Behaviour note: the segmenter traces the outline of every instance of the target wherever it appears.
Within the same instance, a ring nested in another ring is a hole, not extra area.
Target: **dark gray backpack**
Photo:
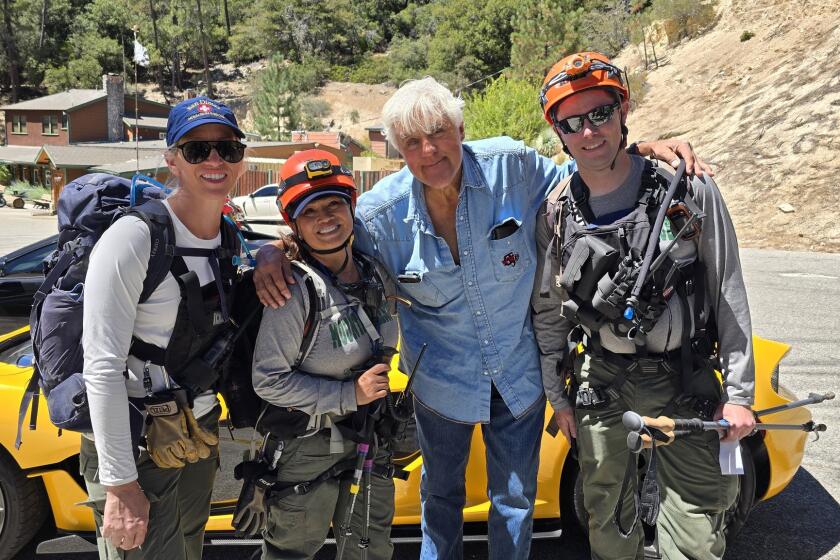
[[[168,213],[162,202],[165,195],[162,185],[143,183],[103,173],[84,175],[65,186],[58,202],[59,239],[57,248],[45,265],[46,278],[36,293],[30,317],[30,326],[35,362],[34,372],[21,402],[16,447],[20,447],[22,423],[31,401],[30,429],[34,429],[37,416],[39,390],[46,398],[51,422],[58,428],[76,431],[91,431],[88,405],[83,378],[82,324],[85,280],[91,250],[107,228],[116,220],[127,215],[137,216],[147,224],[151,233],[152,247],[148,270],[139,302],[145,302],[169,272],[174,253],[175,233]],[[143,422],[138,410],[132,406],[131,422]]]

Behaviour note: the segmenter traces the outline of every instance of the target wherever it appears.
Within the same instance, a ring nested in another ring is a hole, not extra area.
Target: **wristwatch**
[[[634,142],[628,146],[627,145],[626,152],[627,154],[632,155],[639,156],[641,155],[638,146],[639,143],[643,143],[645,141],[641,140],[643,141],[638,141]]]

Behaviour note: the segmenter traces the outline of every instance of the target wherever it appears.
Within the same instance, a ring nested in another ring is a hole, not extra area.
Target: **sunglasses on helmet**
[[[197,164],[203,162],[209,158],[212,149],[215,149],[221,159],[229,163],[239,163],[244,157],[246,146],[240,142],[235,140],[223,140],[221,141],[189,141],[176,145],[176,149],[181,150],[183,156],[186,161],[191,164]]]
[[[556,125],[563,133],[570,134],[580,132],[584,125],[584,119],[588,120],[594,127],[599,127],[608,122],[619,108],[621,103],[615,103],[604,105],[597,107],[586,113],[565,118],[556,121]]]

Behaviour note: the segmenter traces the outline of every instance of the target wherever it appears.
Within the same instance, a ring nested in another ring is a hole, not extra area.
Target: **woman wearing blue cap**
[[[229,253],[238,249],[232,230],[222,226],[221,215],[226,196],[244,172],[245,146],[239,140],[244,137],[230,108],[205,96],[184,101],[173,108],[168,119],[166,162],[177,190],[163,202],[136,207],[137,211],[119,219],[104,233],[92,251],[86,281],[84,315],[84,375],[94,433],[82,438],[80,461],[95,516],[100,558],[200,560],[204,533],[218,461],[218,420],[221,408],[202,371],[193,372],[188,384],[184,373],[227,325],[233,267]],[[143,290],[153,248],[149,219],[162,221],[174,237],[174,257],[168,273],[153,291]],[[132,432],[130,406],[143,401],[143,446],[135,444],[140,428]]]

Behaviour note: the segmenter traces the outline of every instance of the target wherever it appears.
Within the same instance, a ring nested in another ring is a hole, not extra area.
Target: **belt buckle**
[[[296,495],[304,495],[308,493],[310,489],[310,482],[302,482],[293,486],[293,490]]]

